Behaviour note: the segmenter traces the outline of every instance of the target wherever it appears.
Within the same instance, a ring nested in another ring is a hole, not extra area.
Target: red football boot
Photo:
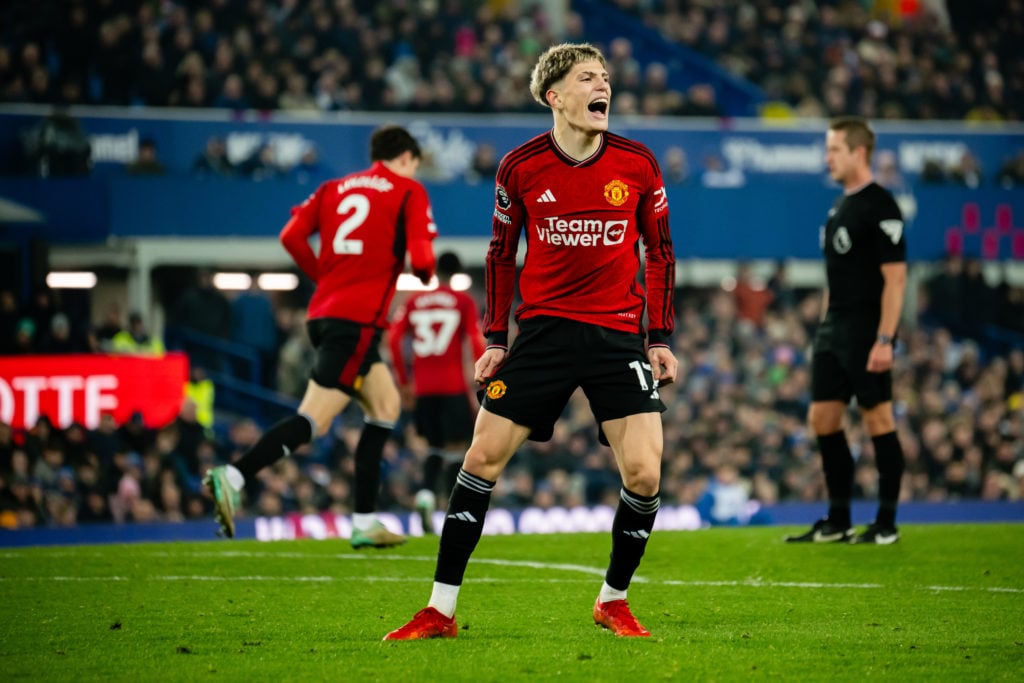
[[[641,625],[633,615],[626,600],[614,600],[602,604],[599,599],[594,605],[593,614],[595,623],[610,630],[617,636],[630,637],[650,637],[650,632]]]
[[[457,634],[457,625],[455,619],[447,617],[431,606],[418,611],[407,624],[387,634],[382,640],[408,640],[438,638],[454,638]]]

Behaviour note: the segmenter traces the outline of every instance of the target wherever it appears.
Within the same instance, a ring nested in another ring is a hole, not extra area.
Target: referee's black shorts
[[[361,390],[363,379],[373,364],[382,361],[379,351],[382,329],[338,318],[318,318],[307,321],[307,331],[316,355],[310,375],[312,380],[324,388],[337,389],[356,397]]]
[[[871,325],[837,326],[836,334],[829,334],[827,338],[816,340],[811,365],[812,401],[839,401],[847,403],[856,395],[858,408],[868,409],[892,399],[892,372],[868,372],[866,368],[868,356],[875,340],[875,326]]]
[[[552,437],[554,424],[561,415],[572,394],[578,387],[583,389],[597,423],[641,413],[662,412],[666,409],[658,394],[641,335],[555,317],[540,316],[520,321],[520,333],[513,342],[508,359],[488,381],[483,391],[482,406],[487,410],[531,429],[530,440],[547,441]]]

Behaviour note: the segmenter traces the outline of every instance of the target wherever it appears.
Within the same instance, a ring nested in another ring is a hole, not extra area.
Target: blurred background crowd
[[[818,321],[821,293],[788,286],[784,264],[767,274],[744,264],[719,287],[679,288],[676,348],[681,364],[678,381],[661,391],[666,403],[663,502],[698,505],[712,524],[742,522],[744,502],[816,501],[825,495],[816,446],[805,422],[809,399],[809,345]],[[952,257],[919,287],[919,311],[910,311],[900,333],[894,380],[898,432],[907,457],[904,500],[1016,500],[1024,497],[1024,287],[987,284],[976,261]],[[0,425],[0,524],[7,527],[201,518],[210,514],[210,500],[199,485],[206,468],[232,460],[256,441],[265,425],[247,416],[212,414],[212,395],[189,391],[178,418],[164,429],[150,430],[138,418],[120,426],[106,417],[95,430],[76,425],[60,430],[44,419],[27,432]],[[547,443],[528,442],[513,459],[496,490],[495,505],[512,508],[614,504],[620,485],[610,450],[600,445],[586,402],[577,395]],[[262,473],[247,489],[247,514],[350,512],[354,449],[363,418],[356,407],[343,414],[330,434]],[[114,352],[160,353],[164,344],[148,334],[139,316],[130,316],[123,330],[113,312],[101,327],[66,334],[59,297],[44,291],[25,309],[3,319],[8,353]],[[265,383],[285,395],[301,396],[312,357],[300,309],[261,294],[208,291],[202,309],[208,312],[217,298],[225,336],[255,315],[273,337]],[[381,510],[411,510],[426,450],[405,414],[386,451]],[[851,447],[857,459],[857,494],[873,498],[877,483],[871,442],[852,411]],[[712,519],[709,498],[714,492],[736,503],[729,512]],[[204,382],[201,363],[196,365],[190,385]],[[186,289],[182,306],[197,293]],[[256,306],[248,297],[266,298]]]
[[[586,40],[589,3],[438,0],[9,0],[0,4],[0,100],[6,103],[211,108],[315,117],[325,112],[376,111],[494,114],[538,112],[527,87],[535,56],[552,42]],[[1024,3],[1020,0],[614,0],[614,4],[667,41],[687,49],[765,91],[762,118],[798,118],[858,114],[874,119],[1020,121],[1024,112]],[[784,266],[757,274],[743,264],[722,286],[679,288],[676,347],[681,363],[679,379],[661,392],[668,406],[662,499],[667,504],[695,504],[712,524],[741,522],[743,507],[708,504],[716,493],[731,501],[816,501],[825,497],[816,446],[807,429],[809,343],[818,319],[821,294],[788,286]],[[1014,499],[1024,498],[1024,289],[984,271],[979,261],[952,256],[921,283],[901,329],[894,376],[898,429],[907,460],[905,500]],[[207,467],[230,461],[256,441],[264,424],[248,416],[215,415],[204,370],[224,370],[217,355],[191,357],[195,369],[178,419],[157,431],[138,420],[57,429],[45,418],[25,432],[0,423],[0,527],[67,526],[82,523],[168,521],[208,517],[212,507],[199,482]],[[189,329],[255,350],[263,385],[293,399],[302,394],[311,358],[301,301],[253,290],[224,294],[201,272],[179,297],[163,302],[169,329]],[[494,493],[494,505],[506,507],[591,505],[615,501],[620,486],[610,451],[600,446],[585,402],[574,399],[549,443],[529,443],[516,455]],[[113,308],[92,325],[58,291],[40,290],[27,302],[0,291],[0,353],[163,353],[165,344],[140,314]],[[341,416],[331,434],[264,472],[247,489],[245,514],[349,512],[354,446],[362,418],[355,409]],[[670,64],[652,58],[627,38],[606,43],[616,115],[720,117],[725,113],[711,83],[677,84]],[[314,183],[335,171],[310,148],[298,165],[281,168],[268,144],[246,160],[229,161],[221,138],[196,151],[192,173]],[[381,509],[410,510],[426,449],[405,416],[386,452]],[[1024,150],[999,169],[981,169],[968,151],[956,165],[926,165],[921,181],[1012,187],[1024,183]],[[873,498],[877,484],[871,442],[854,417],[850,440],[857,462],[857,493]],[[150,176],[168,173],[153,142],[143,139],[127,173]],[[709,158],[699,176],[705,186],[742,186],[743,178]],[[680,148],[662,161],[667,183],[698,177]],[[904,181],[890,151],[876,159],[879,181],[896,191]],[[483,144],[470,172],[477,178],[494,177],[498,153]],[[554,29],[550,7],[568,8]]]
[[[315,116],[323,112],[372,111],[495,113],[537,112],[527,85],[538,52],[554,42],[586,40],[595,2],[436,0],[421,2],[362,0],[68,0],[7,0],[0,9],[0,101],[61,105],[89,104],[146,107],[208,108]],[[760,117],[788,119],[856,114],[872,119],[915,120],[1020,121],[1024,110],[1024,4],[1019,0],[826,0],[614,0],[611,4],[652,32],[647,34],[763,91]],[[613,85],[615,114],[644,117],[727,116],[715,83],[696,80],[671,59],[640,48],[629,37],[615,37],[605,45]],[[228,161],[221,140],[211,140],[206,150],[196,150],[195,172],[260,179],[330,174],[314,148],[300,164],[278,164],[272,146],[263,146],[247,158]],[[1021,184],[1024,180],[1023,150],[999,168],[978,169],[970,156],[947,168],[935,162],[923,175],[930,182]],[[129,173],[164,174],[158,151],[149,144]],[[492,174],[496,157],[479,163]]]
[[[590,3],[439,0],[424,2],[361,0],[8,0],[0,12],[0,97],[9,102],[195,107],[316,112],[340,110],[499,113],[535,110],[527,88],[531,67],[540,51],[557,40],[585,41]],[[883,0],[740,0],[613,0],[612,4],[636,17],[670,43],[684,46],[766,91],[770,116],[790,112],[805,118],[857,113],[871,119],[1019,120],[1024,107],[1024,5],[1018,0],[916,0],[900,3]],[[607,46],[617,112],[648,115],[713,116],[719,113],[714,90],[702,82],[678,91],[669,80],[669,64],[636,60],[630,39],[617,39]]]

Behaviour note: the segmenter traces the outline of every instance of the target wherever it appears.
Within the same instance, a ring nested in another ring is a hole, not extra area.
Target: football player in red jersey
[[[440,282],[438,289],[413,294],[395,316],[389,334],[392,363],[403,398],[414,411],[414,422],[417,433],[427,441],[429,450],[424,466],[422,484],[415,501],[425,533],[434,533],[432,519],[436,503],[436,493],[446,461],[456,466],[471,439],[476,406],[469,393],[470,384],[465,371],[464,350],[469,347],[476,359],[484,353],[484,346],[476,302],[467,292],[453,289],[450,282],[451,276],[463,272],[461,263],[456,253],[444,252],[437,258],[437,272]],[[413,386],[409,386],[405,342],[410,335],[412,339],[411,346]],[[454,483],[453,473],[445,490],[450,490]]]
[[[317,284],[308,306],[307,331],[317,354],[307,388],[296,414],[273,425],[251,450],[234,463],[211,469],[205,480],[214,495],[217,520],[225,536],[234,536],[234,516],[243,486],[265,468],[328,430],[335,417],[355,398],[365,411],[365,425],[355,452],[355,498],[351,542],[354,547],[385,547],[404,543],[405,537],[386,528],[375,516],[382,450],[400,414],[400,397],[390,371],[381,358],[378,348],[399,274],[404,270],[407,252],[413,271],[425,284],[431,280],[435,265],[432,242],[437,233],[426,189],[414,179],[422,155],[416,139],[400,126],[384,126],[374,131],[370,140],[370,168],[324,183],[306,201],[294,209],[279,238],[302,271]],[[319,254],[314,251],[308,239],[317,232],[320,236]]]
[[[535,100],[553,111],[553,129],[508,152],[498,167],[492,241],[486,259],[486,350],[475,365],[475,379],[485,387],[472,441],[452,492],[441,536],[433,589],[428,606],[384,639],[397,640],[454,636],[456,600],[471,554],[478,543],[495,481],[517,449],[526,439],[547,440],[572,393],[581,387],[619,467],[623,485],[613,525],[610,562],[593,610],[594,621],[621,636],[646,636],[650,633],[633,617],[626,600],[626,591],[643,555],[658,509],[663,440],[658,385],[674,380],[678,364],[669,344],[674,325],[673,297],[675,268],[666,195],[657,159],[645,146],[608,132],[611,90],[603,54],[588,44],[560,44],[544,52],[533,70],[530,88]],[[519,238],[525,230],[528,249],[518,283],[522,302],[515,312],[520,332],[508,349],[509,316],[513,294]],[[644,249],[646,290],[637,281]]]

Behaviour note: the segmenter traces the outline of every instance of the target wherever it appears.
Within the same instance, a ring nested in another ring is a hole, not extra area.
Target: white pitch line
[[[378,583],[429,583],[429,577],[367,577],[242,575],[238,576],[180,575],[155,575],[136,578],[120,576],[99,576],[93,577],[71,576],[60,576],[0,577],[0,583],[29,582],[93,582],[166,581],[223,582],[246,581],[250,582],[305,583],[357,582]],[[685,581],[679,580],[652,580],[635,577],[634,584],[641,581],[649,585],[662,585],[684,587],[719,587],[876,590],[886,588],[884,584],[858,583],[791,582],[756,580]],[[957,592],[974,591],[1001,594],[1024,594],[1024,589],[999,587],[937,586],[917,586],[916,590],[935,592]],[[590,579],[515,578],[478,576],[473,578],[472,582],[484,582],[549,584],[590,582]],[[534,568],[550,569],[541,563],[534,563]],[[492,561],[491,564],[502,565],[501,561]]]
[[[875,590],[887,588],[883,583],[840,583],[780,581],[767,580],[755,577],[739,580],[656,580],[635,575],[633,583],[688,587],[724,587]],[[399,561],[436,562],[436,556],[419,556],[355,553],[330,554],[232,551],[182,553],[154,552],[154,556],[175,558],[190,557],[328,559],[392,562]],[[393,582],[428,582],[430,578],[302,576],[231,576],[168,575],[140,577],[137,581],[221,581],[332,582],[336,581]],[[605,569],[573,564],[482,558],[473,558],[471,564],[572,572],[604,577]],[[915,587],[916,590],[937,592],[973,591],[1008,594],[1023,594],[1024,588],[925,585]],[[34,576],[30,577],[0,577],[0,582],[29,581],[73,582],[78,581],[129,581],[134,579],[118,576],[86,577],[64,576],[45,577]],[[473,581],[545,583],[574,583],[585,579],[540,579],[534,578],[512,579],[501,577],[473,577]],[[11,559],[24,558],[24,554],[13,551],[0,556]]]

